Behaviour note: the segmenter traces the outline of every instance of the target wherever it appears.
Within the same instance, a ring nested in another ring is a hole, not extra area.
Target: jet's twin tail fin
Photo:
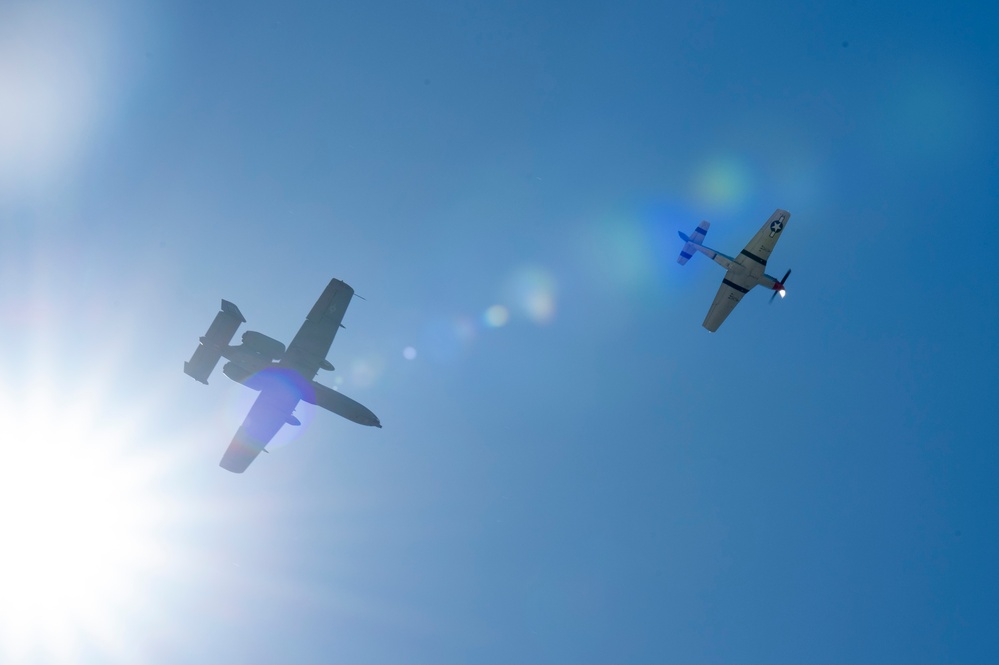
[[[679,234],[680,238],[686,242],[677,260],[679,264],[684,265],[693,255],[697,250],[696,245],[701,245],[709,229],[710,225],[709,221],[702,221],[691,235],[689,236],[681,232]]]
[[[228,301],[222,300],[220,310],[190,360],[184,364],[184,372],[200,382],[207,384],[207,379],[214,369],[239,326],[246,321],[236,305]]]

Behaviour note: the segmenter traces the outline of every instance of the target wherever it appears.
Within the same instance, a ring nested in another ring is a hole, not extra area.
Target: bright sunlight
[[[162,571],[165,562],[162,543],[170,503],[156,492],[158,462],[135,446],[135,424],[96,386],[83,386],[76,395],[54,386],[40,386],[18,391],[0,382],[0,420],[3,430],[0,467],[0,662],[78,662],[80,649],[96,649],[108,655],[125,656],[121,625],[137,598]]]

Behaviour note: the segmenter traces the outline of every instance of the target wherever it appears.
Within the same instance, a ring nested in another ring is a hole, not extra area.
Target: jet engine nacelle
[[[256,353],[270,360],[277,360],[284,356],[286,349],[284,344],[259,332],[253,331],[247,331],[242,336],[242,341],[245,346]]]

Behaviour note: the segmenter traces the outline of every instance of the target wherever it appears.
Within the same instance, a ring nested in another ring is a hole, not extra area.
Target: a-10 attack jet
[[[247,322],[235,304],[222,299],[221,309],[189,362],[185,362],[184,373],[207,385],[209,376],[222,356],[230,361],[223,366],[223,373],[231,379],[259,391],[259,395],[221,460],[220,467],[241,474],[265,447],[284,424],[301,425],[293,412],[301,399],[363,425],[381,427],[378,418],[365,406],[314,380],[319,369],[333,370],[333,366],[326,358],[354,292],[350,285],[333,278],[319,298],[287,349],[281,342],[255,331],[247,331],[242,336],[242,344],[235,346],[228,345],[240,324]]]
[[[774,291],[770,303],[778,293],[783,298],[785,294],[785,283],[791,272],[790,268],[780,280],[764,273],[769,258],[789,220],[790,212],[778,208],[736,258],[732,258],[702,245],[710,225],[708,221],[702,221],[690,236],[679,231],[679,237],[686,242],[677,260],[683,266],[698,251],[706,255],[726,269],[726,274],[702,325],[711,332],[715,332],[743,297],[755,286],[761,285]]]

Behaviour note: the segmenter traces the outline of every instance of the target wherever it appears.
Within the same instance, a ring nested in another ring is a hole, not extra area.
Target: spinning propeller
[[[771,297],[769,302],[772,304],[776,296],[779,295],[783,298],[785,295],[785,286],[786,281],[791,273],[791,269],[788,269],[782,279],[776,282],[773,287],[774,293]]]

